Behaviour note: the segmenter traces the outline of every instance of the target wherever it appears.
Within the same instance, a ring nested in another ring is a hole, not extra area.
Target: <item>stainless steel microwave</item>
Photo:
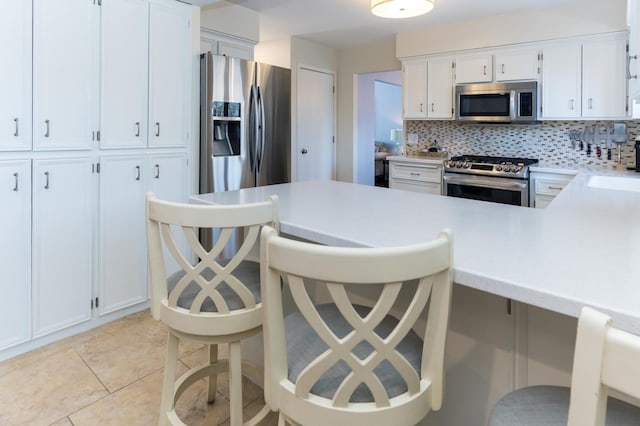
[[[456,108],[456,120],[467,122],[508,123],[524,123],[537,121],[537,102],[538,86],[536,81],[521,81],[523,82],[469,84],[457,85],[455,90]]]

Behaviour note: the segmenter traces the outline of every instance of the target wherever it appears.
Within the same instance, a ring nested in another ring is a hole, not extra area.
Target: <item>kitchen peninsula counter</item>
[[[588,184],[590,174],[580,172],[546,209],[537,209],[373,187],[333,181],[308,181],[193,196],[192,203],[245,203],[263,200],[273,194],[278,195],[282,233],[324,244],[348,246],[389,246],[409,244],[431,239],[443,228],[451,228],[454,236],[454,283],[577,318],[582,306],[587,305],[611,315],[617,327],[640,334],[640,192],[592,188]]]

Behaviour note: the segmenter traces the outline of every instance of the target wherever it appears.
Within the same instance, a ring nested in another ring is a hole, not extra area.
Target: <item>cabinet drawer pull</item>
[[[19,189],[19,176],[17,172],[13,174],[15,181],[15,185],[13,189],[13,191],[16,191],[16,193]]]
[[[557,187],[549,186],[548,188],[552,190],[559,190],[559,191],[563,189],[562,187]]]
[[[19,119],[14,117],[15,127],[14,137],[18,137],[19,135]]]
[[[420,173],[416,173],[412,172],[409,174],[412,176],[420,176]]]
[[[160,123],[158,122],[155,123],[156,129],[156,131],[155,136],[158,137],[160,136]]]
[[[47,172],[44,172],[45,178],[45,182],[44,189],[49,189],[50,187],[49,174],[48,170]]]
[[[140,122],[136,122],[135,124],[136,128],[136,131],[135,136],[138,137],[140,136]]]
[[[50,120],[45,120],[45,125],[46,127],[45,134],[44,136],[48,138],[50,135]]]
[[[140,182],[141,176],[140,166],[136,166],[136,176],[135,180]]]
[[[156,164],[155,167],[155,178],[158,179],[159,179],[160,173],[160,168],[158,164]]]

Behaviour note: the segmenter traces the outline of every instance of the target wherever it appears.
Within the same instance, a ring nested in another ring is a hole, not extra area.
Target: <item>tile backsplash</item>
[[[467,154],[521,157],[538,159],[543,165],[565,167],[581,167],[609,169],[617,168],[618,145],[614,144],[611,150],[611,159],[607,159],[608,153],[605,144],[601,144],[601,157],[597,156],[596,144],[592,145],[592,152],[587,155],[587,145],[581,151],[578,144],[572,149],[569,130],[582,130],[587,126],[595,125],[597,131],[604,132],[611,121],[546,121],[531,125],[519,125],[471,124],[452,121],[428,121],[408,120],[404,122],[405,136],[411,133],[418,134],[418,144],[406,144],[406,153],[409,154],[428,149],[436,142],[441,147],[446,148],[450,156]],[[640,134],[640,120],[624,120],[615,123],[625,123],[627,127],[627,143],[621,146],[622,164],[633,163],[635,159],[634,138]]]

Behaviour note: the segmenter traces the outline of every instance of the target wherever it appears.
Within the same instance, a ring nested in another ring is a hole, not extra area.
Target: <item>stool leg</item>
[[[168,334],[167,346],[162,393],[161,407],[160,412],[159,425],[163,426],[167,424],[167,413],[174,408],[174,390],[177,365],[179,338],[170,332]]]
[[[241,366],[242,362],[241,347],[241,342],[234,342],[229,344],[229,379],[230,413],[230,426],[240,426],[243,424],[242,409],[243,404],[242,399],[242,375]]]
[[[214,375],[209,376],[208,383],[208,400],[207,398],[208,403],[212,403],[215,401],[217,389],[217,374],[212,374]],[[218,344],[209,344],[209,365],[216,363],[218,360]]]

